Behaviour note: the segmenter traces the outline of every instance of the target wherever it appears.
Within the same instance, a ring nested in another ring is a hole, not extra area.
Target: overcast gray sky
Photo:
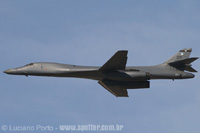
[[[159,80],[151,81],[151,89],[129,90],[129,98],[116,98],[95,81],[83,79],[63,78],[13,76],[4,74],[3,71],[7,69],[25,65],[32,62],[54,62],[80,65],[101,66],[118,50],[128,50],[128,61],[127,65],[135,66],[142,65],[153,65],[161,63],[168,59],[179,50],[185,48],[193,48],[192,56],[199,57],[200,47],[200,7],[199,9],[200,2],[196,0],[178,0],[168,1],[152,0],[150,1],[144,0],[50,0],[0,0],[0,61],[1,59],[0,76],[1,85],[0,94],[0,126],[5,125],[47,125],[58,126],[64,124],[119,124],[124,125],[123,132],[150,133],[199,133],[200,129],[199,123],[200,121],[200,102],[199,75],[197,72],[195,79],[175,81],[165,80]],[[199,70],[200,61],[196,61],[192,66]]]

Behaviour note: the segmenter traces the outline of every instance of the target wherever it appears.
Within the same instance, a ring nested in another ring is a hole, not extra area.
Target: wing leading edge
[[[121,70],[125,70],[127,61],[127,55],[128,51],[122,50],[124,51],[119,51],[114,54],[99,70],[100,71],[105,72],[110,71]]]

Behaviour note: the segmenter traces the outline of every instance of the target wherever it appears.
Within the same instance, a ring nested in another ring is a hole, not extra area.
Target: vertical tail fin
[[[190,55],[192,51],[192,48],[186,48],[179,51],[179,52],[170,58],[170,59],[163,63],[163,64],[167,64],[173,67],[182,71],[187,70],[185,71],[193,72],[197,72],[194,68],[190,67],[193,66],[190,64],[199,58],[197,57],[189,58]]]
[[[164,63],[170,64],[169,63],[175,62],[189,58],[192,51],[192,48],[186,48],[181,50],[179,52],[173,56],[168,60]]]

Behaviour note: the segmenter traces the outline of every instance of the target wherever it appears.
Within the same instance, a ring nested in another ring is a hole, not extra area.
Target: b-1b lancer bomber
[[[194,72],[198,72],[191,67],[191,63],[198,59],[198,57],[189,58],[192,50],[191,48],[187,48],[181,50],[175,55],[165,62],[161,64],[152,66],[134,66],[126,67],[127,59],[127,55],[128,51],[124,51],[126,50],[116,52],[104,65],[100,67],[82,66],[64,64],[54,63],[47,63],[43,62],[37,63],[31,63],[22,67],[11,69],[4,71],[5,73],[15,75],[21,75],[30,76],[28,75],[37,76],[65,77],[83,78],[97,80],[99,81],[97,82],[110,92],[117,97],[128,97],[127,89],[132,89],[149,88],[150,84],[149,80],[154,79],[173,79],[171,80],[179,79],[183,79],[194,78],[194,74],[185,72],[185,71]]]

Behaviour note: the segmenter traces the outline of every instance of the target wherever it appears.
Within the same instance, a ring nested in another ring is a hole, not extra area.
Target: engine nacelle
[[[141,81],[149,80],[150,78],[150,74],[146,72],[132,71],[125,71],[127,72],[121,71],[115,71],[117,72],[112,72],[104,73],[105,78],[104,79],[114,80],[123,81],[132,81],[143,80]]]
[[[99,82],[102,86],[106,88],[110,86],[110,87],[114,88],[118,88],[131,89],[137,89],[150,88],[150,84],[149,81],[121,81],[105,80],[101,81],[103,82]]]
[[[136,72],[128,71],[130,72],[125,72],[126,74],[130,76],[133,80],[149,80],[150,78],[150,73],[144,72],[138,72],[140,71]]]

